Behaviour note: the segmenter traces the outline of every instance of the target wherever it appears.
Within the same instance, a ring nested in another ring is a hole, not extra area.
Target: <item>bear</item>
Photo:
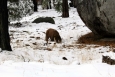
[[[61,43],[62,41],[61,37],[57,30],[50,28],[46,31],[46,35],[45,39],[47,42],[48,45],[48,39],[50,38],[51,41],[56,41],[56,43]]]

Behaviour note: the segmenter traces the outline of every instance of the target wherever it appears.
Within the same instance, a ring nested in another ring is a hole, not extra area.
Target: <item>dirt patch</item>
[[[79,38],[77,43],[82,44],[92,44],[97,45],[106,46],[115,47],[115,38],[108,38],[102,37],[95,35],[91,32],[92,33],[89,33],[85,35],[84,35]]]

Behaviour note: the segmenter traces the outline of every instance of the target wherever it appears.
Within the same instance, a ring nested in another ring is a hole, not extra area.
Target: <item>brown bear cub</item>
[[[57,30],[51,28],[46,31],[46,35],[45,39],[47,42],[48,44],[48,42],[49,37],[51,41],[56,41],[57,43],[61,43],[62,40]]]

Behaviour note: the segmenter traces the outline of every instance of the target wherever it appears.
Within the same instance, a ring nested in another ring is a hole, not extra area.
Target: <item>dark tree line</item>
[[[68,4],[68,0],[63,0],[62,7],[62,17],[69,17],[69,11]]]
[[[78,1],[74,0],[69,0],[71,1],[70,5],[71,7],[75,7],[76,9],[77,3],[76,2]]]
[[[42,5],[43,1],[44,0],[32,0],[34,5],[34,12],[37,12],[38,10],[38,8],[37,8],[39,1]],[[45,3],[47,3],[46,6],[47,9],[51,9],[52,8],[51,5],[51,0],[49,0]]]
[[[69,13],[68,0],[62,0],[62,17],[69,17]],[[38,11],[37,7],[38,3],[40,0],[33,0],[34,8],[34,12]],[[47,5],[47,9],[51,9],[52,8],[51,5],[51,0],[48,1],[46,7]],[[73,4],[73,0],[72,0],[72,4]],[[54,3],[54,0],[53,1]]]

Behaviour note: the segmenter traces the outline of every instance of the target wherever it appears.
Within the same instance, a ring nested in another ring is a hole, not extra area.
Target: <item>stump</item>
[[[115,65],[115,59],[112,59],[108,56],[102,56],[102,63],[106,63],[111,65]]]

